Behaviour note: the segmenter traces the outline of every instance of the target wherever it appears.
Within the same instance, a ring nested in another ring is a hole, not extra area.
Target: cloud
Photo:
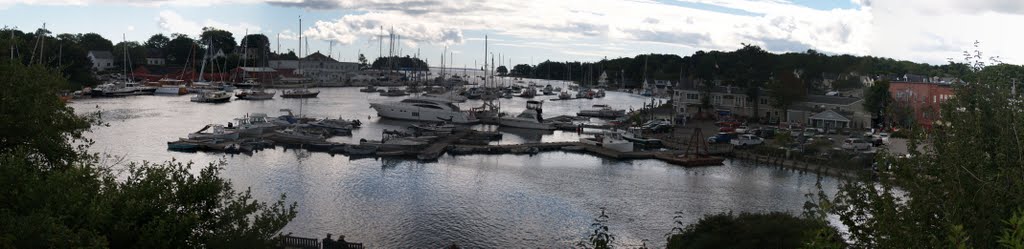
[[[202,27],[213,27],[231,32],[237,40],[241,40],[246,33],[253,34],[261,32],[261,27],[244,22],[233,24],[225,23],[209,19],[207,19],[200,23],[187,19],[176,12],[168,10],[164,10],[159,12],[156,18],[158,28],[163,31],[171,33],[178,33],[187,34],[193,37],[197,37],[202,31]]]
[[[406,42],[423,42],[442,45],[461,44],[464,40],[462,29],[450,27],[443,23],[427,20],[418,20],[412,16],[398,15],[394,16],[381,13],[369,13],[358,15],[348,15],[334,21],[318,21],[302,33],[312,39],[325,40],[332,40],[344,44],[351,44],[361,36],[369,36],[376,37],[380,35],[390,36],[392,34]]]

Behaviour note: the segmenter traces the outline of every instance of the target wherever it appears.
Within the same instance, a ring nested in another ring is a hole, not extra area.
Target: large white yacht
[[[498,123],[503,126],[528,129],[553,130],[557,127],[549,123],[543,123],[542,114],[541,102],[532,100],[527,102],[527,109],[515,117],[501,117]]]
[[[371,103],[371,107],[377,111],[379,116],[388,118],[408,120],[425,121],[445,121],[459,124],[474,123],[479,122],[472,113],[463,111],[451,102],[433,98],[410,98],[398,102],[376,103]]]

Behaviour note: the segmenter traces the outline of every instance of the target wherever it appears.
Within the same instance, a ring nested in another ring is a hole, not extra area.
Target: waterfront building
[[[110,69],[114,67],[114,58],[111,52],[107,51],[92,50],[88,52],[87,56],[93,64],[92,69],[95,71],[104,71]]]
[[[166,65],[166,60],[163,53],[160,49],[150,48],[146,49],[145,65],[149,65],[160,66]]]
[[[941,118],[940,105],[954,96],[952,84],[957,81],[953,80],[934,82],[926,78],[917,78],[916,81],[906,81],[906,76],[903,81],[890,81],[889,91],[894,101],[894,104],[909,108],[913,113],[913,119],[915,123],[929,129],[933,123]]]
[[[807,95],[803,101],[797,102],[792,105],[786,110],[787,114],[785,118],[785,122],[792,123],[801,123],[808,127],[822,128],[827,130],[853,128],[867,128],[871,127],[871,114],[863,109],[863,98],[850,96]]]
[[[295,74],[300,75],[311,83],[319,85],[337,86],[348,85],[348,80],[357,73],[359,68],[359,64],[354,62],[340,62],[318,52],[316,52],[299,60],[270,60],[269,64],[271,68],[279,70],[290,70]]]

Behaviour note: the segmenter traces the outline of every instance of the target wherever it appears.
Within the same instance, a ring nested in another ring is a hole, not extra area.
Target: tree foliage
[[[889,90],[890,84],[888,80],[875,81],[872,86],[864,90],[864,101],[863,106],[865,110],[873,114],[881,120],[885,120],[886,112],[893,102],[893,99]]]
[[[196,61],[200,60],[204,51],[195,40],[184,34],[178,34],[176,33],[171,35],[173,37],[167,44],[165,48],[165,54],[170,62],[171,63],[179,65],[183,65],[190,61],[191,58]],[[198,59],[192,57],[194,57],[201,57]]]
[[[228,31],[218,29],[214,27],[204,27],[200,36],[201,44],[212,46],[206,49],[209,49],[215,51],[220,50],[227,54],[232,53],[238,45],[232,33]]]
[[[414,58],[409,56],[402,57],[396,56],[391,57],[386,57],[378,58],[373,62],[371,67],[374,69],[389,70],[387,69],[404,70],[427,70],[428,66],[426,62],[423,61],[418,58]],[[393,66],[389,66],[390,62]]]
[[[159,49],[164,49],[170,41],[170,38],[162,34],[157,34],[153,35],[146,41],[144,45],[148,48]]]
[[[822,244],[837,245],[843,245],[836,229],[819,220],[808,218],[801,218],[785,213],[774,212],[765,214],[742,213],[738,215],[727,213],[717,214],[704,216],[696,223],[681,229],[674,230],[674,233],[669,234],[667,248],[801,248],[806,244],[813,241],[818,231],[822,231],[826,234],[834,235],[832,240]]]
[[[1024,168],[1020,167],[1024,159],[1024,105],[1020,96],[1011,94],[1009,83],[1013,80],[999,70],[1002,66],[988,66],[981,52],[965,53],[965,62],[961,65],[969,65],[972,75],[966,83],[955,85],[955,97],[942,104],[940,121],[932,130],[925,131],[925,140],[911,138],[909,148],[916,148],[919,143],[927,144],[924,150],[911,149],[909,157],[883,155],[878,160],[880,176],[876,182],[851,181],[842,184],[834,200],[835,206],[831,210],[848,228],[848,235],[856,247],[873,248],[936,248],[958,245],[964,248],[996,248],[1005,235],[1001,233],[1005,229],[1021,229],[1006,224],[1024,204]]]
[[[499,66],[496,68],[496,72],[500,75],[507,75],[509,72],[508,68],[504,66]]]
[[[529,76],[532,72],[533,68],[530,65],[526,64],[518,64],[513,67],[511,71],[511,75],[516,76]]]
[[[195,175],[190,173],[188,164],[173,162],[162,164],[130,164],[126,175],[116,175],[100,163],[97,155],[86,152],[90,142],[81,135],[90,127],[90,119],[78,116],[55,97],[56,91],[64,87],[65,79],[54,71],[41,65],[26,66],[20,63],[0,62],[0,86],[6,90],[0,93],[0,103],[4,108],[0,115],[0,191],[0,242],[0,248],[269,248],[274,237],[295,215],[295,204],[285,205],[283,198],[271,204],[254,200],[249,191],[235,191],[228,181],[219,177],[219,167],[211,164]]]
[[[797,78],[792,71],[787,71],[783,70],[774,74],[774,77],[767,86],[772,100],[771,105],[776,108],[783,110],[786,110],[793,104],[804,99],[807,94],[807,90],[806,86],[801,78]],[[785,118],[788,119],[788,111],[787,114]]]

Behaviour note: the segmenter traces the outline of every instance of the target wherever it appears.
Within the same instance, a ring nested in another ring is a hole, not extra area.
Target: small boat
[[[176,141],[171,141],[167,142],[168,150],[177,151],[183,151],[192,152],[198,150],[202,145],[195,141],[187,140],[183,139]]]
[[[305,88],[300,88],[298,89],[292,89],[284,90],[281,95],[282,98],[316,98],[320,92],[319,90],[315,90],[311,91]]]
[[[258,136],[276,129],[280,127],[273,123],[267,115],[263,113],[254,113],[252,114],[248,114],[241,118],[236,118],[236,125],[229,124],[228,129],[234,129],[242,136]]]
[[[324,119],[308,123],[312,127],[324,129],[330,133],[330,135],[338,135],[347,136],[352,134],[351,130],[355,127],[352,122],[340,119]]]
[[[204,103],[225,103],[230,101],[231,95],[226,92],[222,91],[203,91],[205,92],[200,92],[195,96],[191,98],[191,102]]]
[[[269,92],[262,89],[255,90],[244,90],[236,94],[235,95],[237,99],[250,100],[267,100],[272,99],[276,94],[275,90]]]
[[[506,91],[502,93],[501,97],[506,99],[510,99],[514,96],[511,91]]]
[[[349,155],[370,155],[376,152],[380,148],[372,145],[346,145],[343,149],[344,152]]]
[[[577,113],[577,116],[593,117],[604,118],[616,118],[625,116],[625,110],[616,110],[607,105],[599,104],[592,106],[596,109],[586,110],[582,110]]]
[[[342,144],[327,142],[313,142],[315,143],[311,143],[302,145],[302,148],[311,151],[327,152],[338,146],[342,146]]]
[[[546,85],[542,90],[542,93],[545,95],[555,95],[553,87],[549,84],[550,85]]]
[[[296,144],[304,144],[308,143],[321,142],[325,140],[323,136],[319,134],[308,133],[299,129],[291,128],[273,132],[267,138],[276,142]]]
[[[659,147],[663,145],[662,141],[658,139],[646,138],[642,136],[642,129],[639,127],[634,127],[625,131],[621,131],[622,138],[642,147],[648,148],[652,148]]]
[[[621,152],[633,152],[633,143],[623,138],[620,133],[605,132],[607,133],[598,134],[591,138],[580,138],[580,142],[585,144],[592,145],[599,147],[602,147]]]
[[[397,87],[390,87],[385,91],[380,93],[380,96],[387,96],[391,97],[400,96],[404,96],[408,95],[408,93],[401,89]]]
[[[541,109],[542,102],[531,100],[527,102],[527,109],[515,117],[501,117],[499,120],[499,125],[518,128],[544,130],[554,130],[556,127],[552,124],[543,122],[542,113],[542,107]]]
[[[469,89],[465,92],[465,97],[468,99],[480,99],[483,94],[483,91],[479,88],[474,87]]]
[[[593,92],[589,90],[583,89],[577,92],[576,97],[577,98],[581,98],[592,99],[593,97]]]
[[[411,128],[421,131],[424,131],[440,133],[449,133],[453,132],[456,128],[456,126],[452,124],[448,123],[440,122],[442,123],[426,124],[417,124],[411,125]]]
[[[572,98],[572,96],[569,92],[565,91],[563,91],[559,93],[558,97],[562,100],[567,100]]]
[[[375,86],[371,85],[369,85],[364,88],[362,88],[358,91],[366,93],[378,92],[378,90]]]
[[[200,130],[196,132],[188,134],[188,139],[204,139],[227,140],[235,140],[239,138],[239,134],[236,130],[226,129],[223,125],[212,124],[206,126]],[[211,129],[212,127],[212,131],[206,132],[207,130]]]
[[[412,137],[411,134],[398,131],[383,130],[382,140],[372,140],[360,139],[360,145],[378,146],[378,150],[385,151],[416,150],[426,147],[429,143],[430,138],[435,138],[437,137],[423,138]]]
[[[597,98],[602,98],[606,96],[606,92],[602,89],[599,89],[599,90],[595,92],[594,97]]]
[[[531,86],[530,86],[526,88],[520,93],[519,97],[526,98],[532,98],[536,96],[537,91],[535,87]]]
[[[239,83],[235,83],[234,86],[237,88],[244,89],[248,89],[255,88],[261,86],[261,84],[253,79],[249,78],[250,79],[245,79],[244,81]]]

